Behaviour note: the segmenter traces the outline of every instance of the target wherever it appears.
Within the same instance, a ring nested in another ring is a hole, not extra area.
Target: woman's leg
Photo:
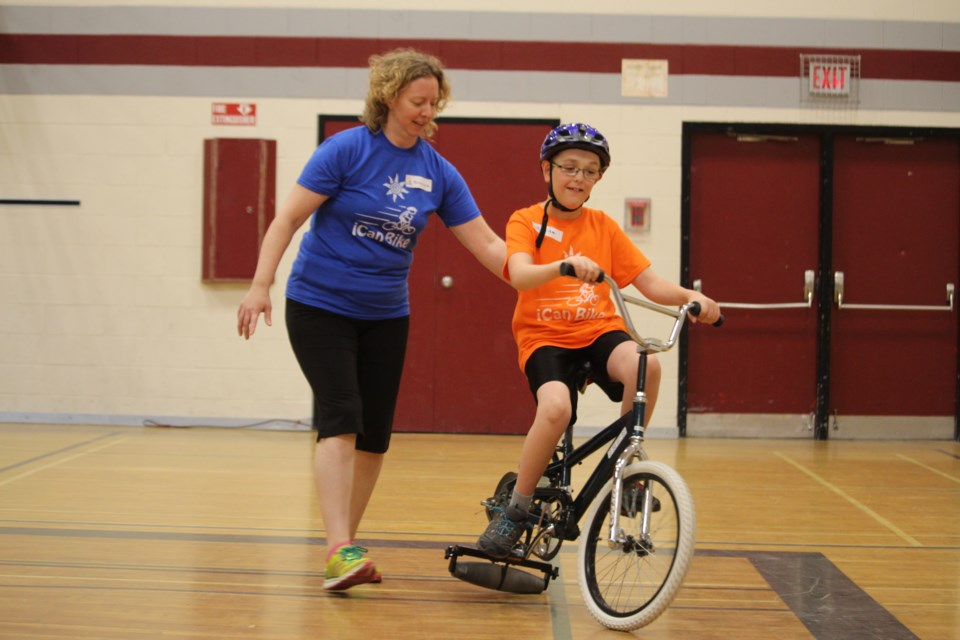
[[[373,453],[357,450],[354,456],[351,502],[349,506],[350,519],[349,524],[349,538],[354,540],[360,523],[378,480],[384,459],[384,454]]]
[[[363,557],[363,550],[353,544],[352,509],[357,462],[356,447],[362,427],[363,411],[357,373],[358,321],[287,300],[287,327],[294,353],[313,391],[318,419],[318,438],[314,453],[314,481],[326,533],[327,553],[325,588],[340,590],[373,580],[376,572],[373,563]]]
[[[366,325],[360,333],[357,358],[357,373],[360,397],[363,410],[362,419],[363,428],[356,441],[356,452],[353,471],[353,490],[350,508],[350,534],[355,537],[378,480],[390,442],[395,410],[399,393],[409,329],[409,317],[372,322]]]
[[[320,439],[315,447],[314,468],[314,478],[321,512],[325,528],[328,550],[332,550],[338,546],[353,540],[354,532],[352,525],[352,503],[354,494],[356,461],[355,448],[356,434],[344,434]]]

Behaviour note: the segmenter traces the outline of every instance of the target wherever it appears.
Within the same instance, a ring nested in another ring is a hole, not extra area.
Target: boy
[[[549,196],[546,202],[514,212],[507,224],[507,257],[503,274],[519,292],[512,328],[518,346],[519,360],[537,404],[535,419],[523,443],[518,477],[512,497],[506,508],[498,509],[478,543],[478,548],[494,559],[507,557],[525,530],[533,493],[566,428],[575,419],[577,398],[576,373],[586,361],[590,363],[593,379],[613,401],[622,401],[622,414],[630,410],[637,377],[636,347],[616,310],[606,285],[597,285],[601,271],[612,287],[633,284],[645,297],[661,305],[679,306],[695,300],[701,303],[700,321],[712,323],[721,315],[718,305],[707,297],[656,276],[646,258],[609,215],[583,206],[611,162],[607,139],[590,125],[576,123],[557,126],[547,136],[540,150],[540,165]],[[648,422],[656,401],[660,377],[660,364],[654,356],[648,358],[646,385]],[[576,273],[575,279],[561,276],[561,264],[569,264]]]

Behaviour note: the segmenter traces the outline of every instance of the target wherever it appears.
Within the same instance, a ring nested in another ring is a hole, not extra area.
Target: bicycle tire
[[[624,471],[622,492],[624,496],[620,526],[627,536],[628,544],[611,549],[607,544],[610,504],[613,480],[606,484],[592,503],[586,518],[587,526],[579,542],[578,557],[578,581],[583,599],[592,616],[605,627],[622,631],[631,631],[649,624],[661,615],[674,599],[686,576],[694,553],[696,518],[692,497],[686,484],[677,471],[662,463],[648,460],[628,465]],[[627,497],[634,494],[638,483],[648,482],[658,503],[651,514],[651,546],[638,542],[641,514],[638,509],[631,509]]]

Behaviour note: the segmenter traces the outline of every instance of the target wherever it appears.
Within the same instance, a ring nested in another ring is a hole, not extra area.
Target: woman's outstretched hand
[[[252,337],[255,332],[259,316],[263,312],[265,324],[272,327],[272,306],[269,295],[269,288],[253,285],[241,302],[238,311],[238,335],[246,339]]]

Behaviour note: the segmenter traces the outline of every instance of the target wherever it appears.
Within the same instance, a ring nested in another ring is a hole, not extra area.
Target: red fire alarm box
[[[204,140],[204,186],[202,278],[204,282],[250,281],[255,273],[260,245],[267,228],[275,215],[276,144],[275,140],[216,138]]]

